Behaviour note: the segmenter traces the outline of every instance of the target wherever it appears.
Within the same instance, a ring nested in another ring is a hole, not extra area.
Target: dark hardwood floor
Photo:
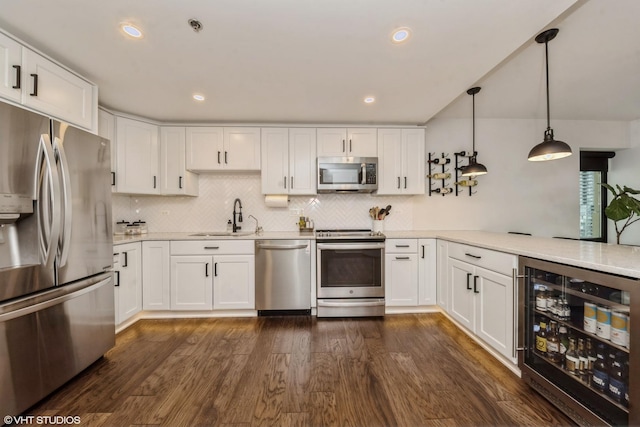
[[[384,318],[348,319],[317,319],[313,317],[278,317],[160,320],[140,321],[117,336],[116,347],[80,375],[26,413],[30,415],[79,415],[83,425],[104,426],[152,425],[173,426],[513,426],[573,425],[568,419],[477,345],[441,314],[389,315]]]

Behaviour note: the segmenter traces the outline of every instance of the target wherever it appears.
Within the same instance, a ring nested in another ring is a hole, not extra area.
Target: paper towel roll
[[[288,206],[288,196],[286,195],[266,195],[265,198],[265,205],[268,207],[283,208],[287,208]]]

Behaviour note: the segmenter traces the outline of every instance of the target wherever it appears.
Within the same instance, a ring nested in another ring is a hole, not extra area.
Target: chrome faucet
[[[237,222],[241,223],[243,222],[242,211],[242,206],[241,202],[239,198],[236,198],[234,202],[233,211],[233,226],[232,230],[234,233],[241,229],[241,227],[236,225],[236,215],[238,215],[237,220]],[[236,212],[236,205],[240,206],[239,207],[239,212]]]
[[[256,221],[255,235],[256,234],[261,234],[263,230],[262,231],[262,227],[259,226],[258,219],[252,215],[249,215],[249,219],[250,218]]]

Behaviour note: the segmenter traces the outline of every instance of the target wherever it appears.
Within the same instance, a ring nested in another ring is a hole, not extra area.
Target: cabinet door
[[[450,290],[450,309],[449,314],[470,331],[474,330],[475,309],[474,305],[475,299],[475,295],[473,289],[473,279],[474,267],[468,264],[452,258],[448,258],[448,278]]]
[[[224,170],[241,171],[260,170],[260,129],[251,127],[234,127],[232,128],[224,128],[224,153],[223,157],[224,163]]]
[[[115,252],[119,253],[118,269],[119,273],[119,281],[116,290],[118,302],[117,324],[122,323],[142,310],[142,298],[141,247],[140,243],[134,243],[132,244],[120,245],[115,247]]]
[[[377,128],[350,128],[347,132],[347,156],[368,157],[378,157],[377,142]]]
[[[171,300],[170,305],[172,310],[212,310],[213,260],[211,256],[171,256]]]
[[[317,128],[317,153],[318,157],[327,156],[347,156],[347,132],[345,128]]]
[[[402,129],[402,146],[403,152],[402,157],[403,171],[402,194],[410,194],[412,195],[425,193],[425,142],[424,129]]]
[[[145,194],[159,194],[159,160],[158,127],[148,123],[121,117],[116,117],[117,168],[116,179],[117,192],[122,193]]]
[[[23,56],[24,76],[28,76],[23,93],[23,104],[42,112],[92,131],[96,131],[97,116],[97,90],[92,84],[29,49],[23,48]]]
[[[161,127],[160,132],[160,190],[161,194],[174,195],[198,195],[198,176],[191,172],[186,171],[185,162],[186,136],[184,127]]]
[[[476,266],[475,282],[476,313],[475,326],[475,332],[477,336],[508,358],[514,358],[514,306],[513,287],[512,278]]]
[[[289,130],[286,128],[263,128],[261,132],[261,182],[262,194],[288,194],[290,184],[289,179]]]
[[[402,153],[402,129],[378,129],[378,151],[379,155],[378,160],[378,195],[389,195],[402,194],[402,181],[403,177],[402,162],[403,158]]]
[[[436,305],[437,301],[436,282],[437,277],[436,272],[436,239],[420,239],[418,242],[419,257],[418,278],[419,282],[418,295],[418,305]]]
[[[188,127],[186,130],[186,169],[192,171],[213,171],[223,169],[224,165],[223,161],[224,147],[224,129],[221,127]]]
[[[170,310],[170,242],[166,241],[146,241],[142,243],[142,306],[144,310]]]
[[[214,257],[214,270],[213,305],[214,309],[255,309],[255,264],[253,255],[220,255]]]
[[[114,115],[106,111],[99,109],[98,112],[98,135],[109,140],[110,142],[111,166],[111,179],[112,191],[116,192],[116,174],[117,152],[116,148],[117,146],[115,139],[115,119]]]
[[[25,75],[22,71],[22,47],[19,43],[3,34],[0,33],[0,96],[11,100],[15,102],[21,102],[22,94],[22,89],[25,83],[23,80]]]
[[[315,195],[317,192],[317,184],[316,173],[317,169],[316,162],[316,130],[312,128],[293,128],[289,130],[289,173],[290,177],[289,194],[304,195]]]
[[[437,287],[436,296],[438,305],[447,312],[451,312],[448,304],[450,291],[448,277],[448,270],[447,266],[448,256],[448,245],[446,241],[442,240],[437,240],[437,281],[436,279]]]
[[[408,254],[385,254],[385,302],[386,306],[414,306],[418,305],[418,267],[417,254],[413,253]]]

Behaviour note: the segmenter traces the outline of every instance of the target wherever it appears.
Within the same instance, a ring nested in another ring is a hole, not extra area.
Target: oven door
[[[333,243],[317,243],[317,298],[369,298],[373,297],[384,298],[385,294],[384,283],[384,242],[337,242]]]

